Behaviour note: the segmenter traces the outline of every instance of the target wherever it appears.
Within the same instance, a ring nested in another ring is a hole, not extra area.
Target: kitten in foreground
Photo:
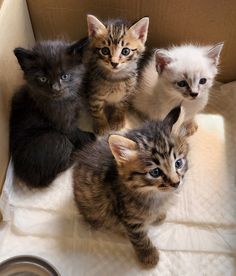
[[[138,92],[133,100],[133,108],[140,113],[143,117],[151,119],[163,119],[169,111],[175,106],[181,104],[185,111],[185,123],[189,125],[189,135],[193,134],[197,129],[197,125],[193,120],[196,114],[204,109],[208,101],[209,91],[212,86],[217,73],[220,53],[223,47],[222,43],[211,46],[197,46],[192,44],[172,47],[168,49],[159,49],[143,59],[141,67],[140,79]]]
[[[77,43],[71,44],[61,41],[44,41],[36,44],[31,51],[21,48],[16,48],[14,52],[23,71],[26,84],[19,89],[14,96],[12,101],[10,123],[10,149],[13,161],[15,175],[22,180],[30,187],[44,187],[49,185],[59,173],[65,170],[71,165],[72,159],[72,154],[74,150],[95,139],[93,134],[84,132],[77,128],[77,123],[81,102],[78,92],[80,88],[84,72],[84,68],[81,62],[80,47]]]
[[[74,197],[80,212],[88,223],[95,228],[103,227],[116,229],[120,227],[124,230],[133,246],[139,259],[142,264],[148,267],[153,267],[158,263],[159,257],[158,251],[147,236],[147,228],[148,224],[155,223],[164,219],[168,208],[171,204],[176,194],[178,187],[182,185],[183,179],[188,167],[187,163],[188,145],[186,138],[186,130],[181,122],[180,127],[175,125],[179,123],[180,106],[170,112],[163,121],[149,121],[140,128],[130,131],[125,134],[113,134],[106,138],[104,137],[92,144],[83,148],[79,153],[74,169],[73,177],[74,185]]]
[[[132,26],[120,20],[111,20],[104,24],[94,16],[87,15],[89,42],[84,55],[84,61],[87,65],[87,72],[84,85],[86,98],[87,98],[90,112],[93,119],[93,128],[96,133],[103,134],[110,129],[118,130],[122,128],[124,124],[124,113],[130,97],[133,93],[137,80],[137,63],[145,49],[145,44],[147,36],[149,20],[146,16]]]

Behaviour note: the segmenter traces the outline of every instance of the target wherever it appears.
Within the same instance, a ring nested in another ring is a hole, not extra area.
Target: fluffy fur
[[[10,123],[10,149],[13,161],[15,174],[30,187],[45,187],[61,172],[69,167],[72,161],[72,154],[75,149],[79,148],[89,141],[96,139],[93,134],[83,132],[77,128],[77,123],[81,102],[78,92],[81,85],[84,68],[81,63],[80,48],[78,44],[71,45],[63,41],[48,41],[36,44],[32,50],[28,50],[21,48],[16,48],[14,52],[23,71],[26,84],[17,91],[13,98],[12,103]]]
[[[121,227],[126,233],[135,250],[140,262],[146,266],[155,266],[158,261],[158,252],[150,240],[147,235],[147,228],[148,224],[158,222],[164,219],[167,210],[183,180],[184,175],[187,169],[187,164],[188,144],[186,140],[186,132],[184,128],[180,127],[172,127],[177,120],[180,112],[180,108],[174,108],[167,116],[164,120],[159,122],[153,121],[148,122],[141,128],[129,131],[125,134],[114,134],[109,136],[109,138],[103,138],[80,151],[74,169],[73,182],[74,180],[74,196],[80,212],[88,223],[96,228],[104,227],[117,229]]]
[[[212,86],[218,70],[219,56],[224,44],[218,44],[214,46],[198,46],[190,44],[190,45],[175,46],[166,50],[164,49],[159,49],[150,54],[148,58],[144,59],[141,65],[139,91],[133,101],[133,107],[147,118],[152,119],[163,119],[170,110],[176,105],[181,104],[185,111],[185,121],[190,123],[196,114],[202,110],[206,105],[208,100],[209,90]],[[193,128],[195,127],[193,123]]]
[[[112,20],[104,24],[91,14],[87,16],[88,26],[89,42],[84,55],[84,62],[86,63],[87,71],[84,87],[85,93],[93,120],[93,128],[96,133],[102,134],[111,129],[117,130],[123,127],[124,123],[124,114],[127,102],[134,91],[137,79],[137,63],[145,49],[145,43],[147,36],[149,19],[146,17],[140,20],[132,26],[120,20]]]

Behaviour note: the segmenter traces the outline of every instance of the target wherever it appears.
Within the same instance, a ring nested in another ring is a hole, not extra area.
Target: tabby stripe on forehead
[[[134,176],[136,176],[140,175],[138,176],[142,175],[146,175],[146,173],[137,172],[134,172],[130,173],[130,174],[128,178],[129,181],[133,179]]]

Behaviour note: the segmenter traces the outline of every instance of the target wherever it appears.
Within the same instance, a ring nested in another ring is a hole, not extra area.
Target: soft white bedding
[[[158,265],[155,269],[149,270],[142,269],[137,262],[131,245],[126,239],[115,234],[106,232],[93,231],[83,221],[74,206],[71,183],[71,170],[69,170],[56,179],[51,187],[43,191],[30,190],[13,182],[11,165],[9,167],[6,181],[0,202],[0,207],[3,213],[4,221],[0,226],[0,261],[14,255],[23,254],[32,254],[41,256],[53,264],[63,276],[92,275],[175,275],[189,275],[193,276],[206,275],[236,275],[236,187],[233,175],[229,174],[228,166],[229,161],[226,157],[227,148],[225,144],[223,128],[223,119],[217,116],[201,115],[198,117],[199,127],[198,131],[190,140],[191,149],[190,156],[190,168],[184,185],[177,202],[170,210],[165,223],[159,226],[151,226],[149,234],[154,243],[160,250],[160,260]]]

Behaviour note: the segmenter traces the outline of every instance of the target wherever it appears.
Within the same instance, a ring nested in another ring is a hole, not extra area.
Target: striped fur
[[[132,244],[141,263],[148,267],[157,265],[158,260],[158,252],[150,240],[147,235],[147,225],[153,223],[159,222],[165,218],[166,211],[174,199],[178,185],[181,185],[184,175],[187,170],[187,162],[188,146],[184,132],[181,128],[177,131],[182,135],[177,134],[176,130],[172,132],[172,127],[178,117],[176,115],[179,111],[175,109],[161,122],[156,122],[152,121],[145,124],[142,128],[130,131],[125,134],[110,135],[109,137],[102,138],[88,147],[83,148],[79,153],[74,169],[74,197],[80,212],[88,223],[96,228],[104,227],[116,229],[123,228]],[[156,167],[163,172],[156,178],[151,175]],[[183,160],[183,166],[178,169],[175,166],[177,160]]]
[[[100,135],[111,129],[117,130],[123,127],[124,121],[124,115],[127,103],[134,92],[137,80],[137,65],[140,58],[145,49],[145,43],[147,35],[148,25],[148,18],[144,18],[140,20],[135,24],[131,26],[120,20],[113,20],[108,22],[105,25],[94,16],[88,15],[89,43],[84,55],[84,61],[87,67],[87,73],[85,77],[84,89],[88,104],[93,120],[94,131]]]

